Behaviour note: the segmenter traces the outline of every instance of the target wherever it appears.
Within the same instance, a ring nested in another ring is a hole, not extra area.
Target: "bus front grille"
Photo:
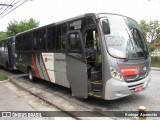
[[[149,74],[146,72],[142,73],[141,73],[137,76],[138,75],[129,76],[125,76],[124,78],[125,82],[129,83],[139,81],[144,79],[142,78],[144,78]]]

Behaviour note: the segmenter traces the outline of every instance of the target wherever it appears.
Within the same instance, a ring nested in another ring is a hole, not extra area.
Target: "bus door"
[[[85,48],[81,33],[79,30],[75,30],[73,31],[69,31],[67,34],[67,45],[66,49],[67,53],[66,55],[66,59],[67,67],[66,65],[67,74],[67,78],[70,83],[71,88],[72,92],[72,95],[83,98],[87,98],[88,96],[88,81],[87,70],[87,66],[85,58]]]

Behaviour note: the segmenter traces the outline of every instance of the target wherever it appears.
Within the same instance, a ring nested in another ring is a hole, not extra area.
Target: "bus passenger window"
[[[40,39],[39,43],[40,41],[40,46],[41,50],[45,50],[45,46],[46,36],[46,30],[41,30],[40,33],[40,37],[39,41]]]
[[[69,33],[68,40],[68,52],[71,52],[82,53],[82,47],[79,34],[77,33],[71,33],[70,35]]]
[[[15,43],[16,41],[16,51],[21,51],[22,49],[22,45],[23,41],[22,43],[23,37],[24,36],[17,36],[16,39]]]
[[[40,49],[39,42],[39,32],[35,32],[33,36],[33,49],[35,50],[39,50]]]
[[[7,40],[6,42],[5,40],[4,47],[4,51],[7,52],[8,52]]]
[[[28,51],[32,49],[32,44],[31,33],[27,33],[29,34],[25,34],[23,37],[23,49],[24,51]]]
[[[59,50],[64,50],[65,48],[65,42],[66,44],[65,40],[65,36],[66,34],[67,28],[66,24],[62,24],[64,25],[58,25],[57,28],[56,41],[56,49]]]
[[[54,50],[55,48],[55,43],[56,31],[56,27],[52,26],[54,27],[48,28],[48,37],[47,46],[48,50]]]
[[[3,53],[4,49],[4,42],[2,42],[1,45],[1,50]]]
[[[45,46],[46,36],[46,31],[44,30],[39,30],[41,31],[34,32],[33,35],[33,49],[36,50],[45,50]]]

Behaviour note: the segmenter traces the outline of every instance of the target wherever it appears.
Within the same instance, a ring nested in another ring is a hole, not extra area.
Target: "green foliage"
[[[140,22],[140,26],[143,31],[146,37],[147,34],[149,34],[152,42],[154,40],[156,39],[158,38],[156,37],[160,35],[160,22],[158,20],[150,21],[141,20]]]
[[[0,40],[2,40],[7,37],[7,36],[6,32],[1,31],[0,34]]]
[[[148,30],[148,26],[145,20],[141,20],[140,22],[140,26],[144,33],[145,37],[146,37]]]
[[[155,41],[156,42],[160,42],[160,37],[159,35]]]
[[[18,33],[28,30],[33,28],[38,27],[39,23],[40,22],[36,22],[36,20],[32,18],[27,21],[28,20],[26,20],[18,22],[14,20],[15,21],[10,21],[10,23],[8,23],[7,32],[7,36],[13,36]]]
[[[152,56],[151,59],[151,66],[154,67],[159,67],[160,69],[160,63],[159,65],[160,61],[160,56]]]
[[[149,36],[151,40],[152,41],[148,41],[147,44],[149,51],[152,52],[156,49],[156,46],[153,44],[156,42],[160,42],[160,22],[157,20],[151,21],[141,20],[140,22],[140,26],[144,33],[147,38],[147,35],[149,35]]]
[[[7,76],[1,73],[0,74],[0,81],[7,80],[8,79]]]
[[[157,48],[153,45],[155,44],[149,43],[147,41],[147,46],[149,50],[149,52],[152,52]]]

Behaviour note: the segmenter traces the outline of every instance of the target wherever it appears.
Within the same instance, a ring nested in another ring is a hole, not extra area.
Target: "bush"
[[[152,56],[151,59],[151,66],[154,67],[159,67],[160,69],[160,56]]]
[[[147,46],[149,50],[149,52],[153,52],[156,48],[154,44],[152,43],[148,43],[147,41]]]

